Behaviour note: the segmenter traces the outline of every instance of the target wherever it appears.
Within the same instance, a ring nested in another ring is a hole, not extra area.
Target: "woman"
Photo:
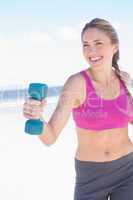
[[[85,58],[89,65],[89,67],[81,71],[70,76],[65,83],[61,92],[57,106],[49,121],[50,122],[45,122],[45,127],[43,132],[39,137],[46,145],[50,145],[54,143],[69,119],[71,112],[75,122],[78,141],[78,145],[75,157],[75,166],[76,174],[74,200],[107,200],[110,195],[110,200],[133,200],[133,144],[128,135],[128,123],[132,123],[133,119],[133,99],[128,90],[128,86],[131,87],[131,80],[129,74],[120,70],[118,65],[119,53],[119,41],[116,32],[109,22],[103,19],[96,18],[86,24],[82,31],[81,37],[83,46],[83,53]],[[29,100],[24,103],[24,107],[23,109],[25,117],[35,119],[41,117],[46,100],[39,103],[36,100]]]

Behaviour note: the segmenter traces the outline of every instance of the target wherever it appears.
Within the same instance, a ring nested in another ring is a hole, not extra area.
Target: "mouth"
[[[103,59],[103,56],[98,56],[96,57],[89,57],[89,61],[94,64],[96,64]]]

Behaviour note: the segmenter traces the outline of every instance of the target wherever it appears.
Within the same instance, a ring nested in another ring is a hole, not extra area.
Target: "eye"
[[[87,44],[83,44],[84,47],[89,46]]]
[[[102,42],[97,42],[96,45],[102,45]]]
[[[83,47],[89,47],[89,45],[87,44],[83,44]]]

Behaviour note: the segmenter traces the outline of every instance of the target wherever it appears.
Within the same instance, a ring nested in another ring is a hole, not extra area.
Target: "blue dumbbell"
[[[48,86],[46,84],[38,83],[32,83],[29,85],[28,92],[29,96],[33,99],[40,101],[46,97],[47,95],[48,90]],[[42,133],[44,126],[43,121],[40,119],[30,119],[26,121],[25,126],[25,132],[32,135],[40,135]]]

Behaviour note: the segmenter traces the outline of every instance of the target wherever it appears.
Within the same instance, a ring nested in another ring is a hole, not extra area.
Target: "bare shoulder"
[[[70,75],[67,79],[63,87],[62,93],[63,91],[63,93],[66,92],[70,92],[68,93],[72,96],[70,97],[75,99],[75,104],[74,104],[75,106],[73,107],[78,107],[83,102],[85,93],[85,81],[81,74],[79,73],[81,72],[77,72],[77,73]]]
[[[80,87],[81,85],[82,83],[83,85],[83,81],[84,82],[82,77],[80,73],[80,72],[73,74],[68,77],[67,82],[70,84],[75,84],[76,88],[76,89]]]

